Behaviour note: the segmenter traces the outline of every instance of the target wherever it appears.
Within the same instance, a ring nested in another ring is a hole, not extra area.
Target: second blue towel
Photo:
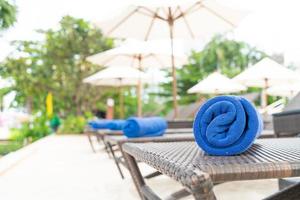
[[[126,120],[113,120],[109,122],[108,123],[107,125],[108,129],[113,130],[122,130],[125,124]]]
[[[108,123],[111,121],[109,120],[102,119],[100,120],[93,120],[88,122],[88,124],[91,128],[96,129],[108,129]]]
[[[209,100],[201,107],[196,115],[193,126],[195,139],[200,148],[201,148],[207,153],[211,155],[234,155],[242,153],[248,149],[252,145],[254,141],[260,134],[263,128],[263,124],[260,116],[252,104],[244,98],[235,96],[219,96]]]
[[[156,117],[142,118],[132,117],[127,120],[124,126],[123,131],[126,136],[130,138],[139,137],[144,137],[159,136],[163,135],[165,131],[167,128],[167,123],[165,119],[160,117]]]

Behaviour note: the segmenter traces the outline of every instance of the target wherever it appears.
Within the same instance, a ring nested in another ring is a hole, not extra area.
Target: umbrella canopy
[[[122,87],[127,86],[132,86],[137,85],[142,79],[142,82],[146,82],[149,78],[146,74],[134,68],[125,66],[112,66],[96,73],[88,77],[83,80],[84,83],[88,83],[94,85],[101,86],[114,87],[118,87],[120,90],[120,97],[119,95],[120,101],[120,117],[123,118],[124,116],[124,101]]]
[[[87,60],[92,63],[106,67],[118,65],[126,65],[137,68],[142,69],[155,67],[164,68],[168,68],[172,67],[172,64],[170,58],[171,55],[170,42],[169,40],[157,40],[145,41],[131,40],[127,40],[118,47],[87,57]],[[174,58],[175,66],[181,66],[187,63],[187,56],[184,51],[185,46],[182,41],[176,40],[174,43]]]
[[[291,98],[293,97],[300,92],[300,83],[296,83],[294,84],[289,84],[279,85],[273,86],[267,89],[266,92],[268,95],[275,96],[279,96]]]
[[[221,94],[234,93],[246,90],[247,88],[244,86],[236,82],[217,72],[215,72],[211,74],[206,78],[198,83],[194,86],[188,90],[188,93],[194,93],[213,94]]]
[[[186,0],[188,1],[170,0],[165,1],[157,0],[138,0],[122,12],[119,16],[106,21],[101,21],[96,23],[106,35],[122,38],[135,38],[145,40],[147,40],[170,37],[170,25],[172,25],[173,35],[176,38],[206,38],[210,37],[216,33],[228,31],[229,30],[236,26],[246,13],[226,7],[218,3],[214,0]]]
[[[294,82],[299,81],[299,76],[293,71],[281,65],[274,61],[269,58],[265,58],[260,61],[254,65],[250,67],[235,77],[234,80],[235,80],[242,84],[249,86],[255,87],[266,88],[275,85],[282,84],[286,84]]]
[[[153,67],[167,68],[172,66],[170,58],[171,54],[169,42],[165,40],[163,41],[155,40],[157,41],[146,41],[128,40],[120,46],[110,50],[87,57],[87,60],[95,64],[106,66],[106,67],[118,65],[126,65],[137,68],[142,69]],[[183,51],[184,47],[183,43],[179,41],[174,42],[174,62],[176,66],[181,66],[187,63],[187,57]],[[140,83],[138,85],[138,116],[142,116],[142,87]]]
[[[84,79],[83,82],[93,84],[91,85],[107,86],[114,87],[133,86],[138,84],[139,79],[141,79],[144,81],[150,78],[144,73],[134,68],[125,66],[113,66],[108,68],[107,68],[96,73]]]
[[[213,0],[209,0],[205,1],[201,0],[189,0],[185,1],[173,0],[168,0],[164,1],[158,0],[136,0],[133,5],[123,12],[120,16],[106,22],[99,22],[97,24],[106,35],[123,38],[136,38],[145,40],[170,37],[170,44],[171,54],[170,58],[172,67],[172,74],[173,80],[172,84],[173,94],[174,118],[176,118],[178,114],[177,105],[177,87],[174,51],[174,45],[173,40],[175,37],[180,38],[203,38],[210,37],[216,33],[223,32],[232,29],[245,14],[220,5]]]
[[[274,61],[269,58],[265,58],[260,61],[247,69],[240,74],[235,77],[234,80],[239,82],[248,86],[257,87],[263,88],[262,95],[261,104],[264,109],[267,105],[267,94],[266,89],[271,86],[279,85],[284,84],[289,84],[297,82],[299,82],[299,76],[293,71],[281,65]]]
[[[13,86],[14,84],[14,83],[13,79],[2,79],[0,76],[0,89]]]

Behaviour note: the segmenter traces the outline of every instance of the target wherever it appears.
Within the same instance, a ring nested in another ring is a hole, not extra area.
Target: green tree
[[[3,109],[3,100],[4,96],[8,94],[11,90],[10,87],[4,87],[6,88],[1,88],[0,91],[0,111],[4,110]]]
[[[98,101],[102,99],[105,91],[82,83],[83,78],[99,70],[100,68],[86,61],[86,57],[92,54],[106,50],[113,46],[113,40],[106,38],[102,35],[101,31],[82,19],[78,19],[68,16],[64,16],[60,22],[60,26],[57,30],[51,29],[39,32],[45,36],[45,41],[40,42],[32,41],[18,41],[14,43],[16,50],[1,66],[0,75],[7,77],[12,77],[15,81],[15,85],[13,88],[17,93],[17,101],[20,106],[26,106],[33,111],[44,110],[45,106],[45,99],[48,92],[51,91],[54,97],[54,110],[64,116],[68,114],[81,114],[85,111],[95,109]]]
[[[14,24],[16,20],[16,6],[12,4],[7,0],[0,0],[0,31],[8,28]]]
[[[189,64],[188,64],[177,70],[178,92],[180,96],[180,104],[187,104],[191,102],[195,102],[199,97],[196,95],[187,94],[187,90],[214,71],[218,70],[229,77],[233,77],[242,71],[250,65],[255,63],[261,59],[266,56],[264,52],[260,51],[246,43],[225,38],[225,37],[218,35],[213,38],[204,48],[202,51],[192,53],[189,59]],[[168,83],[163,85],[164,90],[167,92],[163,94],[166,96],[171,96],[171,85],[172,84]]]

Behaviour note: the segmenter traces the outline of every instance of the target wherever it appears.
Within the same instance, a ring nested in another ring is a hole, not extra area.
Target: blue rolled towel
[[[113,120],[109,122],[108,123],[107,125],[108,129],[113,130],[122,130],[125,124],[126,120]]]
[[[209,100],[201,107],[196,115],[193,126],[195,139],[199,147],[207,153],[211,155],[218,155],[222,156],[227,155],[236,155],[245,152],[253,143],[255,139],[259,136],[263,129],[263,123],[261,117],[252,104],[247,99],[236,96],[219,96]]]
[[[88,122],[88,124],[91,128],[96,129],[108,129],[108,124],[110,121],[111,120],[106,120],[102,119],[104,120],[93,120]]]
[[[124,135],[125,135],[129,138],[139,137],[143,137],[160,136],[164,134],[166,129],[167,129],[167,121],[163,118],[159,117],[155,117],[143,118],[132,117],[132,118],[127,119],[123,129]]]

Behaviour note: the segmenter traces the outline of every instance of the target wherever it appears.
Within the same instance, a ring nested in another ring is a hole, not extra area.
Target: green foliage
[[[71,133],[72,134],[79,134],[84,132],[84,129],[87,122],[85,118],[81,116],[73,116],[71,115],[64,119],[62,125],[59,130],[59,133],[67,134]]]
[[[124,99],[125,109],[125,118],[133,116],[135,116],[137,112],[137,101],[136,90],[134,89],[127,89],[129,90],[125,91]],[[115,103],[119,103],[118,101]]]
[[[84,117],[87,119],[92,119],[94,116],[92,112],[87,111],[87,112],[84,113]]]
[[[40,112],[37,112],[30,121],[26,122],[24,122],[20,128],[14,128],[10,130],[10,138],[11,142],[9,142],[6,144],[0,144],[0,155],[4,155],[8,153],[16,150],[23,147],[23,145],[28,143],[33,142],[48,135],[52,132],[50,127],[49,124],[48,118]]]
[[[165,107],[163,105],[158,103],[158,99],[160,99],[160,97],[156,94],[148,94],[146,99],[145,97],[143,100],[142,109],[144,115],[151,115],[149,116],[156,115],[160,115],[162,116],[166,113],[162,112],[161,112],[163,107]],[[124,93],[125,117],[126,118],[136,116],[137,110],[137,101],[136,88],[134,88],[128,89],[128,88],[123,91]],[[114,95],[115,103],[115,115],[117,119],[119,116],[119,94],[115,95],[111,94],[113,97]]]
[[[196,95],[187,94],[187,90],[198,82],[203,79],[211,73],[218,70],[229,77],[232,77],[238,74],[250,65],[255,63],[265,57],[265,53],[262,52],[250,46],[246,43],[232,40],[221,36],[215,36],[204,48],[202,51],[192,53],[189,59],[189,64],[188,64],[177,70],[178,93],[180,96],[180,104],[186,104],[197,101],[200,97]],[[161,95],[167,96],[171,96],[171,82],[162,85],[166,93]],[[171,102],[168,103],[169,107],[171,106]]]
[[[16,20],[16,6],[12,4],[7,0],[0,0],[0,31],[8,28],[14,24]]]
[[[18,41],[14,42],[16,49],[15,53],[0,65],[0,75],[4,77],[12,77],[15,81],[15,86],[11,88],[17,92],[17,98],[18,106],[27,106],[28,110],[37,111],[45,109],[45,99],[48,92],[52,91],[54,102],[54,112],[62,116],[66,116],[69,114],[81,114],[85,111],[95,110],[97,102],[104,100],[102,94],[104,90],[82,83],[83,78],[98,71],[100,68],[86,61],[86,57],[92,54],[106,50],[112,47],[113,41],[103,36],[100,30],[95,28],[86,21],[66,16],[60,22],[60,26],[58,30],[51,29],[39,32],[45,36],[45,41],[41,42],[31,41]]]
[[[7,87],[3,88],[1,88],[0,91],[0,110],[4,109],[3,108],[3,102],[4,96],[8,94],[10,91],[11,93],[11,88]]]
[[[26,137],[25,133],[22,132],[21,129],[16,128],[12,128],[11,130],[10,128],[10,138],[12,141],[21,142],[21,143],[25,141]]]
[[[2,143],[2,145],[0,142],[0,155],[2,156],[14,151],[18,150],[19,149],[23,146],[22,143],[18,142],[10,142],[6,143]]]
[[[110,97],[115,99],[115,116],[118,117],[119,111],[119,93],[118,89],[105,88],[92,86],[82,83],[82,79],[101,69],[102,68],[87,62],[86,57],[99,52],[107,50],[113,47],[113,40],[109,38],[104,37],[101,31],[82,19],[78,19],[68,16],[64,16],[60,22],[60,26],[56,29],[43,30],[39,30],[39,33],[44,35],[45,41],[16,41],[13,43],[15,47],[15,52],[2,63],[0,65],[0,76],[13,78],[15,83],[12,87],[5,91],[0,92],[0,98],[4,94],[13,90],[17,92],[16,100],[18,108],[26,106],[32,113],[45,110],[45,99],[48,92],[52,92],[54,101],[54,112],[60,117],[65,119],[62,129],[63,132],[81,132],[83,126],[79,123],[77,128],[77,116],[83,115],[87,112],[106,109],[106,99]],[[195,95],[189,95],[185,92],[192,86],[212,72],[218,70],[231,77],[242,71],[249,65],[261,59],[265,54],[252,47],[245,43],[231,40],[220,36],[215,36],[205,47],[201,52],[192,52],[189,64],[177,70],[178,90],[180,97],[180,103],[185,104],[196,101],[199,97]],[[171,106],[171,83],[162,84],[161,94],[148,94],[149,98],[144,103],[144,113],[154,113],[165,114]],[[135,89],[124,89],[125,94],[124,98],[126,107],[126,117],[135,115],[137,106],[137,102]],[[25,125],[24,127],[25,132],[28,132]]]
[[[11,136],[16,140],[20,140],[19,141],[26,138],[27,139],[31,142],[31,141],[35,141],[50,134],[52,132],[50,127],[49,124],[48,118],[40,112],[36,114],[31,121],[23,123],[21,128],[18,131],[20,132],[13,132],[15,133]]]
[[[167,110],[165,108],[164,103],[158,103],[157,98],[155,93],[154,95],[150,95],[149,100],[143,104],[143,114],[147,116],[158,116],[165,117],[163,116],[167,115]]]

